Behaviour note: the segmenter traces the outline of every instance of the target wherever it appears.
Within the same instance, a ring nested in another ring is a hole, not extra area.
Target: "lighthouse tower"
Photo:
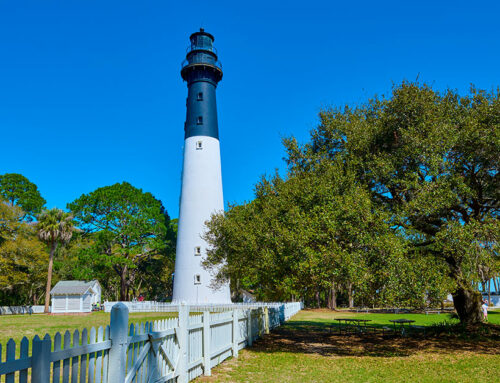
[[[187,82],[188,94],[186,105],[187,109],[185,127],[184,156],[175,266],[173,297],[173,302],[192,304],[219,303],[231,303],[229,285],[212,286],[213,272],[203,269],[202,262],[206,256],[207,243],[201,237],[206,230],[205,223],[213,213],[224,211],[222,184],[220,153],[216,104],[216,86],[222,78],[222,71],[213,43],[214,37],[202,29],[191,35],[187,55],[182,67],[181,76]]]

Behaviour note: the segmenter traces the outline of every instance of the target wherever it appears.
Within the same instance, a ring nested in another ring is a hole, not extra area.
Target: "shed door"
[[[76,312],[80,312],[80,300],[81,296],[79,295],[68,295],[68,311]]]

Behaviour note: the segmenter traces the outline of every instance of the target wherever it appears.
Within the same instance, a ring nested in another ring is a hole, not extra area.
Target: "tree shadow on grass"
[[[391,335],[387,336],[390,331],[385,330],[385,335],[381,334],[383,325],[372,325],[375,331],[361,334],[339,335],[337,324],[326,322],[294,321],[287,323],[255,342],[252,351],[259,352],[284,352],[314,354],[331,357],[338,356],[407,357],[419,352],[437,353],[472,352],[482,354],[500,354],[500,325],[484,325],[474,329],[464,329],[457,326],[445,326],[444,331],[429,331],[428,335],[414,334],[404,337]],[[465,335],[464,331],[470,333]]]

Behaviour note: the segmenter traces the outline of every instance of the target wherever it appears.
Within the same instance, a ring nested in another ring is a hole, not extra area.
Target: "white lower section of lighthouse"
[[[213,137],[201,136],[192,136],[185,140],[180,207],[177,240],[173,296],[173,302],[191,304],[220,303],[231,303],[229,284],[225,283],[216,287],[212,285],[214,271],[204,269],[201,263],[206,257],[207,243],[201,238],[206,229],[205,222],[210,219],[212,213],[223,211],[224,207],[223,197],[219,140]]]

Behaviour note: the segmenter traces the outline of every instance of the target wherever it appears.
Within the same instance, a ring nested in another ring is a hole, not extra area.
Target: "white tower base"
[[[205,223],[213,213],[222,212],[224,208],[222,185],[219,139],[206,136],[191,136],[185,140],[181,198],[177,242],[173,302],[191,304],[226,304],[231,303],[229,283],[224,283],[216,289],[213,285],[213,271],[205,270],[201,263],[206,257],[207,243],[201,238],[206,229]]]

